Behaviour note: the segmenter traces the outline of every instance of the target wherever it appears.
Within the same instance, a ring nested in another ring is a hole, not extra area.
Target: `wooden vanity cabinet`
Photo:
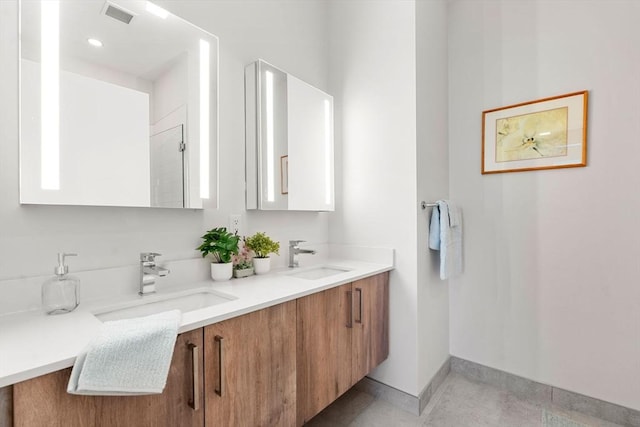
[[[389,272],[380,274],[352,282],[353,308],[351,386],[359,381],[387,358],[389,353]]]
[[[46,426],[75,427],[93,426],[180,427],[213,426],[288,426],[302,425],[330,404],[388,357],[389,273],[383,273],[181,334],[177,339],[165,390],[161,395],[135,396],[76,396],[66,392],[71,369],[66,369],[13,385],[13,405],[14,427]]]
[[[303,425],[351,387],[351,366],[352,362],[351,347],[352,336],[349,326],[351,311],[351,284],[347,284],[297,299],[297,387],[296,391],[297,409],[297,425]]]
[[[150,427],[163,426],[171,427],[180,426],[194,427],[204,425],[204,409],[202,369],[203,363],[203,330],[202,328],[178,335],[166,386],[162,394],[141,396],[82,396],[67,394],[66,389],[72,368],[66,369],[15,384],[13,392],[14,427],[53,426],[59,427],[122,426]],[[193,399],[195,394],[197,399],[195,405]],[[194,367],[194,354],[196,363]]]
[[[224,321],[205,327],[205,362],[206,426],[278,426],[289,427],[295,425],[296,419],[296,301],[284,303]]]
[[[387,358],[389,350],[388,318],[389,314],[388,296],[389,288],[388,273],[383,273],[305,297],[297,300],[297,425],[302,425],[325,408]]]

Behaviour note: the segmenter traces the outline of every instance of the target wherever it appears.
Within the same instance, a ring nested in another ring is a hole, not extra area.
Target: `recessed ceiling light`
[[[90,38],[86,41],[93,46],[98,47],[102,47],[103,45],[103,43],[99,40],[94,38]]]
[[[169,12],[162,8],[148,1],[146,3],[146,10],[151,13],[165,20],[168,16]]]

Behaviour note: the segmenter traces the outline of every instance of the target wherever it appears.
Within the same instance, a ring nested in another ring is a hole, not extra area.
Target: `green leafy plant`
[[[232,256],[238,253],[238,244],[240,237],[227,231],[225,227],[215,228],[208,231],[202,236],[203,242],[197,249],[201,251],[203,258],[210,254],[216,263],[226,263],[231,262]]]
[[[274,241],[263,232],[258,232],[255,234],[245,239],[246,247],[254,252],[257,258],[268,258],[270,253],[274,253],[279,255],[279,251],[280,243]]]

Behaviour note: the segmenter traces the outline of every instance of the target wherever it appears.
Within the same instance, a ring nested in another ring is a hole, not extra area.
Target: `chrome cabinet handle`
[[[215,393],[222,397],[224,393],[224,339],[222,336],[216,335],[214,339],[218,344],[219,358],[219,369],[218,386],[215,390]]]
[[[360,288],[356,288],[355,290],[358,295],[359,307],[358,312],[359,310],[358,317],[355,321],[355,323],[359,323],[362,324],[363,306],[362,289]]]
[[[348,290],[350,291],[346,291],[348,297],[348,301],[349,313],[347,323],[347,328],[352,328],[353,326],[353,296],[352,291]]]
[[[199,348],[196,344],[189,343],[188,346],[192,353],[192,373],[193,379],[192,399],[188,403],[191,408],[196,411],[200,409],[200,401],[199,378],[199,370],[200,372],[199,363]]]

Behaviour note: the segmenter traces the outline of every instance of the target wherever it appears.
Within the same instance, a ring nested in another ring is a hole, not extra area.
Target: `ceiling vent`
[[[106,15],[123,23],[128,24],[130,23],[134,16],[135,15],[120,8],[109,2],[108,1],[103,9],[103,13]]]

